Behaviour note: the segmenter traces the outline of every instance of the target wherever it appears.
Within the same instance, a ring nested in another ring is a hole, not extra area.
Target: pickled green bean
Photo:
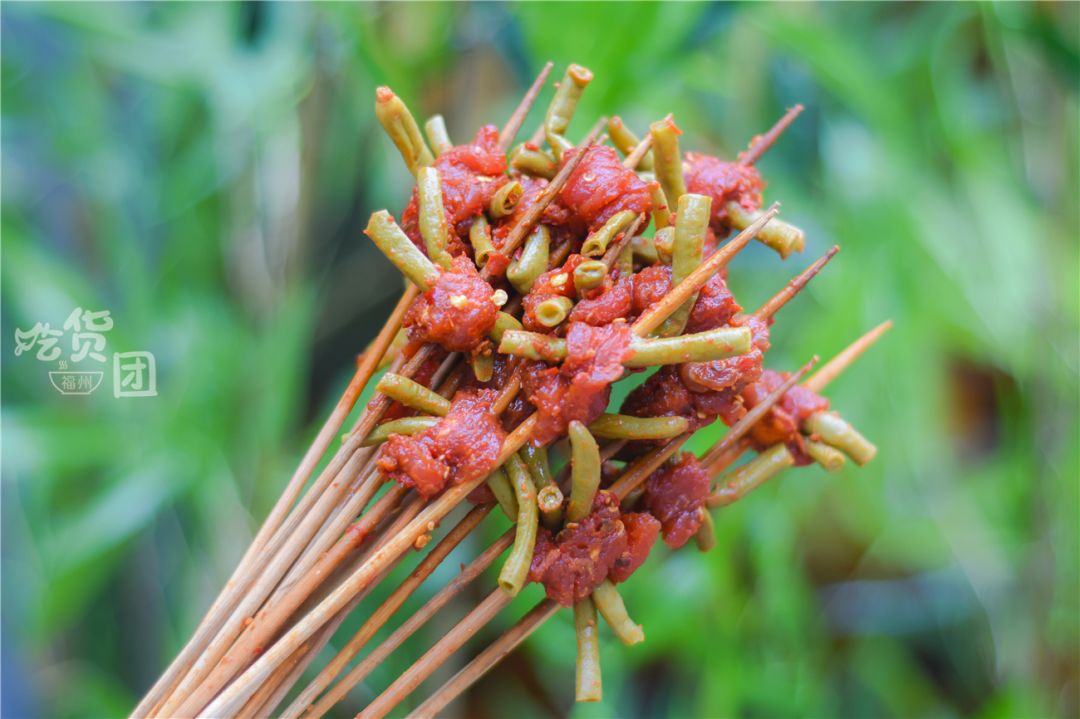
[[[386,422],[378,426],[364,439],[362,446],[372,446],[385,442],[393,434],[408,436],[414,435],[436,425],[439,421],[439,417],[425,416],[417,416],[397,419]]]
[[[486,481],[488,487],[494,496],[504,514],[512,521],[516,521],[519,510],[515,491],[509,478],[503,467],[498,467],[490,473]]]
[[[492,234],[489,222],[483,215],[479,215],[474,220],[469,230],[469,238],[474,254],[474,261],[478,268],[484,268],[489,258],[496,250],[492,242]]]
[[[432,165],[434,159],[424,140],[413,116],[403,101],[388,87],[377,87],[375,111],[378,121],[400,152],[410,172],[415,176],[420,167]]]
[[[650,193],[654,226],[658,230],[669,227],[672,223],[671,208],[663,189],[660,184],[654,181],[649,183],[648,188]]]
[[[577,702],[596,702],[602,700],[602,686],[596,609],[593,601],[588,597],[574,604],[574,620],[577,648],[577,654],[575,684],[575,697]]]
[[[602,262],[598,260],[585,260],[576,266],[573,272],[573,279],[576,290],[579,294],[599,287],[603,285],[608,272],[607,266]]]
[[[562,153],[573,145],[565,139],[565,134],[570,124],[583,90],[593,78],[591,71],[577,64],[571,64],[567,69],[550,104],[546,114],[544,123],[545,135],[557,159],[561,159]]]
[[[747,327],[722,327],[711,330],[667,338],[634,338],[622,363],[629,368],[638,368],[659,365],[716,360],[747,353],[751,346],[751,333]],[[512,330],[503,334],[499,347],[501,353],[557,364],[566,358],[566,343],[564,339],[533,332]]]
[[[500,343],[506,331],[523,331],[523,326],[515,317],[505,312],[500,311],[497,315],[495,324],[489,335],[495,342]]]
[[[745,354],[751,350],[751,333],[747,327],[721,327],[712,330],[666,338],[634,339],[631,344],[629,355],[622,363],[629,368],[637,368],[659,365],[678,364],[689,362],[710,361]]]
[[[427,414],[442,417],[449,412],[450,402],[433,391],[408,378],[397,374],[387,373],[379,381],[376,386],[376,391],[411,408]]]
[[[538,491],[556,483],[551,468],[546,447],[539,447],[526,443],[519,452],[529,469],[530,474]]]
[[[716,543],[715,529],[713,519],[709,511],[704,507],[700,507],[699,511],[702,519],[702,523],[695,534],[695,541],[700,552],[707,552],[714,548]]]
[[[620,277],[628,277],[633,274],[634,262],[634,256],[632,244],[627,243],[620,252],[616,261],[616,268]]]
[[[444,207],[440,176],[438,170],[433,167],[422,167],[417,172],[418,215],[419,230],[425,244],[429,258],[437,264],[445,268],[450,268],[452,259],[446,248],[449,241],[449,230]]]
[[[616,116],[609,119],[607,128],[609,136],[614,144],[624,156],[630,156],[640,143],[640,139],[627,127],[620,117]],[[637,164],[637,168],[642,171],[651,171],[654,167],[651,152],[645,154]]]
[[[871,461],[876,454],[877,448],[851,425],[834,412],[819,412],[808,418],[804,423],[804,428],[818,439],[848,455],[857,465],[862,466]]]
[[[550,247],[550,231],[546,225],[539,225],[530,235],[526,241],[518,258],[512,262],[507,269],[506,278],[516,290],[522,294],[527,294],[531,289],[536,279],[547,270]]]
[[[364,232],[405,277],[425,291],[440,277],[440,271],[412,242],[396,223],[391,215],[385,209],[372,214]]]
[[[659,262],[669,265],[672,263],[673,257],[675,234],[675,229],[670,226],[657,229],[653,239],[654,247]]]
[[[594,232],[589,234],[582,246],[581,254],[590,257],[596,257],[603,256],[609,243],[621,232],[629,226],[636,217],[636,213],[629,211],[623,211],[616,213]]]
[[[779,254],[784,259],[793,252],[801,252],[805,247],[805,234],[801,229],[775,217],[757,232],[756,238]],[[729,202],[725,207],[732,226],[737,230],[744,230],[760,216],[761,212],[749,212],[736,202]]]
[[[507,471],[511,485],[514,489],[518,511],[516,521],[515,538],[511,551],[500,572],[498,580],[500,587],[512,596],[516,595],[526,583],[534,551],[538,525],[538,507],[535,487],[525,464],[515,453],[506,464]]]
[[[539,490],[537,496],[537,501],[544,526],[552,532],[556,532],[563,526],[563,510],[564,496],[557,484],[551,484]]]
[[[726,506],[738,500],[751,491],[794,464],[794,458],[784,443],[780,443],[766,450],[744,465],[724,475],[719,481],[720,487],[709,499],[709,506]]]
[[[555,296],[544,300],[537,305],[534,310],[535,316],[538,322],[545,327],[552,328],[556,327],[566,320],[574,305],[573,301],[569,298],[564,296]]]
[[[596,608],[622,643],[628,646],[639,643],[645,639],[642,627],[634,622],[629,616],[622,598],[614,584],[609,580],[604,580],[593,592],[591,596]]]
[[[678,436],[688,429],[689,421],[683,416],[636,417],[628,415],[604,413],[588,427],[594,437],[608,439],[642,440],[649,439],[668,439]]]
[[[508,159],[508,164],[514,169],[526,174],[551,180],[556,174],[558,169],[556,160],[549,153],[534,147],[530,147],[524,144],[519,144],[511,152]]]
[[[524,189],[518,181],[514,180],[505,184],[494,193],[489,203],[489,213],[492,218],[497,219],[504,217],[512,213],[516,205],[523,195]]]
[[[539,360],[551,363],[558,363],[566,358],[566,343],[564,339],[538,333],[521,330],[508,330],[503,334],[499,347],[499,353],[510,354],[535,361]]]
[[[444,119],[441,114],[436,114],[427,120],[424,127],[426,136],[436,156],[440,156],[452,148],[453,144],[448,134]]]
[[[666,198],[668,208],[677,207],[678,200],[686,191],[678,136],[682,133],[675,124],[672,115],[650,125],[650,132],[653,138],[653,152],[656,174]]]
[[[672,286],[678,285],[701,264],[705,238],[709,225],[712,198],[701,194],[686,193],[679,197],[677,212],[672,253],[672,269],[671,280]],[[657,331],[660,336],[673,336],[682,333],[698,295],[694,293],[667,318]]]
[[[595,496],[600,484],[601,472],[601,459],[598,445],[586,426],[575,419],[569,423],[568,434],[571,445],[571,491],[566,513],[567,522],[579,522],[591,512]]]
[[[470,356],[469,360],[474,376],[478,382],[487,382],[492,378],[494,369],[494,355],[490,352],[478,352]]]
[[[825,443],[807,439],[804,443],[807,454],[825,469],[830,472],[835,472],[842,468],[846,463],[845,455],[837,449]]]

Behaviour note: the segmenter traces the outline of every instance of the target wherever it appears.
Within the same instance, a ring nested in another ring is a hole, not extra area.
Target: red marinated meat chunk
[[[682,384],[675,366],[666,366],[660,368],[642,384],[630,392],[621,407],[621,413],[639,417],[678,416],[686,417],[694,428],[697,417],[694,411],[692,393]]]
[[[633,170],[624,167],[614,149],[606,146],[594,146],[584,151],[588,153],[571,174],[559,195],[559,202],[572,213],[575,224],[579,230],[594,231],[616,213],[627,210],[636,213],[647,213],[651,211],[651,197],[648,187]],[[569,162],[577,153],[582,152],[582,148],[575,148],[563,154],[563,163]]]
[[[624,372],[622,363],[631,340],[631,329],[623,322],[596,328],[583,323],[571,323],[566,337],[567,357],[559,368],[541,369],[542,364],[524,373],[523,388],[529,400],[536,408],[539,417],[532,440],[540,446],[549,443],[564,433],[569,423],[574,420],[589,424],[602,414],[608,403],[611,383],[619,379]]]
[[[688,192],[710,196],[712,200],[712,208],[710,226],[717,235],[726,236],[730,231],[726,206],[730,202],[736,202],[748,211],[757,211],[762,205],[761,191],[766,185],[755,167],[734,162],[727,162],[708,155],[690,152],[685,154],[684,175]]]
[[[751,315],[739,315],[731,319],[730,326],[748,326],[751,331],[751,351],[743,355],[708,362],[688,363],[679,367],[679,375],[688,389],[694,393],[723,392],[740,393],[743,388],[756,381],[760,377],[763,354],[769,347],[769,325],[772,320],[764,320]]]
[[[621,520],[626,530],[627,538],[627,549],[614,563],[609,572],[608,578],[616,584],[627,580],[647,558],[651,549],[660,533],[661,523],[649,513],[623,513]]]
[[[798,464],[809,464],[811,459],[806,455],[800,428],[803,422],[811,415],[828,409],[829,401],[807,388],[797,385],[786,392],[782,398],[763,419],[752,428],[750,436],[756,448],[762,450],[779,443],[787,443]],[[779,387],[791,374],[765,369],[759,381],[747,387],[741,394],[747,411],[762,402],[767,395]]]
[[[677,464],[666,464],[651,475],[645,484],[644,505],[652,515],[658,519],[662,526],[664,542],[671,548],[680,548],[695,534],[703,521],[702,514],[705,501],[709,493],[710,478],[691,453],[682,453]]]
[[[549,183],[546,179],[533,177],[522,174],[513,177],[523,186],[523,192],[511,214],[497,221],[495,225],[493,241],[496,247],[501,247],[506,237],[512,229],[538,200]],[[539,222],[552,228],[561,228],[569,224],[573,219],[571,212],[560,204],[557,199],[549,203],[542,214]],[[555,236],[560,235],[556,229]]]
[[[721,272],[713,275],[698,293],[698,298],[687,321],[685,333],[694,333],[727,325],[736,314],[742,309],[728,288]],[[645,267],[634,276],[632,311],[634,315],[640,315],[665,296],[671,290],[671,267],[664,265]]]
[[[380,470],[390,478],[407,487],[413,488],[424,497],[430,497],[442,491],[445,487],[486,475],[496,466],[505,435],[497,417],[491,412],[491,406],[498,394],[495,390],[468,390],[459,391],[452,400],[449,413],[433,427],[412,437],[392,435],[383,446],[377,463]]]
[[[578,523],[569,523],[553,538],[550,532],[543,527],[539,529],[529,576],[530,581],[542,583],[549,598],[563,606],[571,606],[574,602],[588,597],[597,586],[606,579],[613,565],[625,556],[628,549],[627,533],[620,516],[618,499],[611,492],[599,491],[596,496],[591,514]]]
[[[596,326],[608,325],[618,319],[626,319],[631,314],[633,293],[633,277],[623,277],[612,283],[609,278],[604,287],[598,292],[591,292],[588,297],[579,300],[572,311],[569,318],[571,322],[581,322]]]
[[[471,144],[455,146],[437,158],[433,165],[439,171],[442,188],[444,208],[452,237],[448,249],[453,256],[464,254],[464,242],[473,218],[485,211],[494,193],[507,182],[505,154],[498,147],[498,129],[491,124],[480,128]],[[401,224],[403,230],[421,250],[426,250],[418,227],[418,196],[414,188],[410,201],[403,212]]]
[[[553,328],[546,327],[537,320],[535,313],[538,305],[549,298],[560,296],[571,298],[575,297],[576,292],[573,282],[573,271],[585,258],[577,253],[569,256],[562,266],[548,271],[540,275],[535,281],[529,293],[524,296],[522,304],[524,312],[522,320],[525,328],[531,331],[548,333],[553,332]]]
[[[402,324],[408,328],[411,341],[434,342],[449,351],[470,351],[481,345],[496,321],[498,309],[491,299],[495,290],[481,278],[472,262],[466,257],[455,257],[450,271],[443,272],[430,289],[423,293],[408,310]]]

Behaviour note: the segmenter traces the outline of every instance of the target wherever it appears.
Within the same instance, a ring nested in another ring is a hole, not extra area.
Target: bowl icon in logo
[[[50,382],[56,390],[65,395],[88,395],[95,391],[101,384],[104,373],[100,371],[49,371]]]

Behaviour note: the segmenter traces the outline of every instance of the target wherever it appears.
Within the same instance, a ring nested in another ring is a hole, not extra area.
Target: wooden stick
[[[623,166],[629,169],[636,169],[641,160],[650,150],[652,146],[653,140],[651,133],[647,133],[630,154],[623,160]]]
[[[508,655],[545,622],[559,610],[559,605],[549,599],[544,599],[536,605],[514,625],[480,653],[409,715],[409,719],[434,718],[452,701]]]
[[[587,152],[583,151],[576,154],[567,162],[563,166],[540,195],[513,227],[500,251],[508,256],[513,254],[539,221],[546,208],[555,198],[565,185],[571,175],[584,158]],[[595,131],[586,138],[584,143],[586,150],[590,147],[595,139]],[[488,280],[491,275],[486,266],[480,275]]]
[[[765,399],[753,407],[730,428],[721,441],[716,444],[701,457],[699,462],[711,476],[718,473],[709,466],[734,448],[741,445],[741,440],[783,397],[792,387],[800,381],[819,360],[818,356],[814,357],[788,378],[778,387],[767,395]]]
[[[544,66],[500,133],[498,144],[499,149],[504,152],[509,148],[520,129],[543,87],[554,64],[549,61]]]
[[[839,245],[834,245],[829,251],[792,280],[780,291],[755,312],[754,316],[763,319],[769,319],[781,308],[802,290],[839,251]]]
[[[512,528],[506,532],[460,572],[453,580],[440,590],[418,610],[409,616],[406,621],[351,670],[307,711],[303,719],[315,719],[322,716],[346,695],[349,690],[365,678],[391,654],[487,569],[514,541],[514,532]]]
[[[863,335],[824,365],[811,377],[803,384],[806,388],[819,393],[868,349],[888,330],[892,327],[892,320],[887,320]]]
[[[476,526],[489,514],[493,505],[481,505],[472,509],[425,557],[411,573],[375,611],[346,644],[312,681],[283,712],[282,717],[288,719],[298,717],[341,672],[374,635],[404,603],[407,599]]]
[[[413,691],[467,641],[474,634],[485,625],[512,600],[511,595],[500,588],[496,588],[448,632],[441,637],[422,657],[413,664],[363,710],[357,715],[357,719],[381,719],[403,699]]]
[[[747,151],[740,154],[737,161],[743,165],[754,165],[760,158],[776,141],[784,131],[798,116],[804,109],[801,104],[797,104],[790,108],[778,122],[764,134],[753,138]]]
[[[163,703],[182,680],[198,657],[218,633],[255,575],[260,562],[256,561],[272,537],[278,532],[289,510],[340,429],[399,329],[404,313],[417,296],[418,290],[411,286],[404,293],[357,368],[356,372],[302,460],[228,581],[189,641],[132,712],[133,719],[143,719],[155,705]]]
[[[749,226],[703,261],[700,266],[640,316],[633,326],[635,334],[639,336],[646,336],[655,330],[673,312],[704,286],[706,282],[752,240],[760,229],[773,217],[778,213],[778,202],[771,207]]]
[[[632,240],[644,223],[645,219],[645,213],[640,213],[621,235],[619,239],[608,247],[603,256],[602,261],[607,267],[610,270],[618,259],[622,251]]]

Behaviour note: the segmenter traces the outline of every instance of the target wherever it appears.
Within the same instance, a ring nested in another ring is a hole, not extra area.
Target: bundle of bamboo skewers
[[[736,306],[722,279],[729,262],[755,237],[785,256],[803,248],[802,232],[776,218],[777,205],[762,212],[754,163],[799,113],[795,107],[732,164],[680,152],[677,127],[670,116],[654,124],[641,141],[617,118],[602,119],[576,148],[566,137],[578,98],[592,77],[584,67],[569,66],[542,124],[532,139],[509,149],[552,70],[548,62],[502,131],[454,148],[439,115],[425,123],[425,138],[400,98],[384,87],[376,93],[376,114],[418,181],[400,225],[385,211],[374,214],[366,232],[410,282],[383,328],[361,357],[354,376],[234,572],[183,650],[135,709],[132,716],[271,716],[350,613],[367,618],[280,714],[287,717],[320,717],[511,548],[492,591],[362,711],[364,717],[384,717],[504,609],[527,581],[540,581],[549,595],[417,707],[415,716],[434,716],[561,608],[572,604],[578,640],[577,699],[598,700],[597,608],[624,644],[642,640],[641,628],[632,622],[615,586],[643,561],[659,531],[672,547],[694,537],[702,550],[711,547],[711,508],[728,505],[791,465],[815,462],[829,469],[873,458],[874,448],[817,395],[889,327],[888,321],[866,334],[805,380],[816,358],[791,375],[760,370],[771,318],[835,256],[834,247],[752,314],[731,314],[701,330],[701,318]],[[349,665],[456,547],[499,507],[515,524],[350,670]],[[609,385],[627,373],[655,365],[663,366],[624,406],[630,414],[605,413]],[[410,574],[375,608],[362,601],[412,550],[425,553]],[[720,416],[730,429],[700,458],[678,452],[695,430]],[[386,366],[375,393],[322,471],[311,480],[370,380]],[[570,557],[571,544],[595,529],[592,560]],[[601,568],[595,556],[618,538],[622,555]],[[442,520],[471,499],[473,505],[437,540]],[[750,448],[759,452],[748,464],[730,468]],[[612,168],[609,140],[626,156]],[[701,402],[720,399],[724,407],[706,412]],[[739,233],[712,251],[730,228]],[[638,293],[650,300],[632,310]]]

